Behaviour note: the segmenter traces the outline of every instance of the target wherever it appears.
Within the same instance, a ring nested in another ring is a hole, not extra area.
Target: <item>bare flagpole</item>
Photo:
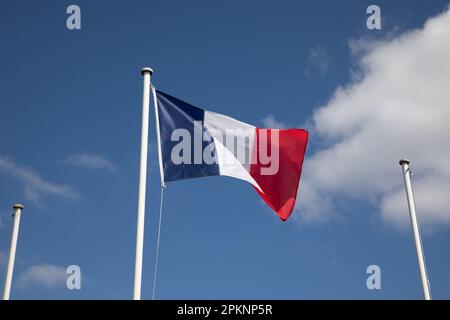
[[[403,159],[398,162],[402,167],[404,176],[406,192],[407,197],[411,223],[415,243],[419,269],[423,289],[424,299],[427,300],[431,300],[431,297],[425,262],[424,253],[421,239],[420,234],[419,224],[417,218],[415,205],[414,196],[411,183],[411,173],[409,167],[409,161],[404,159]]]
[[[4,285],[3,300],[9,300],[13,273],[15,259],[17,242],[20,222],[21,211],[23,210],[24,206],[20,204],[15,204],[13,208],[14,208],[13,219],[13,228],[10,248],[7,267],[5,283]]]
[[[133,300],[141,300],[142,263],[143,259],[144,224],[145,220],[145,211],[146,189],[147,165],[148,143],[149,111],[150,91],[150,79],[154,71],[150,68],[144,68],[140,71],[144,78],[143,85],[142,123],[141,136],[140,172],[139,183],[139,191],[138,206],[137,221],[136,244],[135,267]]]

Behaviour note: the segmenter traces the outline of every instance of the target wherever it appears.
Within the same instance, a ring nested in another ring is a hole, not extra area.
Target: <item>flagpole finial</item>
[[[13,209],[17,210],[18,209],[23,210],[24,208],[25,207],[21,204],[15,204],[13,207]]]
[[[153,69],[148,67],[145,67],[141,69],[141,74],[143,75],[147,73],[149,73],[151,76],[153,73]]]
[[[409,165],[410,161],[406,159],[403,159],[399,160],[399,163],[400,165],[407,164]]]

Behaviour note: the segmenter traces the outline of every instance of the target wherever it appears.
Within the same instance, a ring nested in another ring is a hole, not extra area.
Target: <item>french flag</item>
[[[277,214],[284,221],[288,219],[292,212],[295,205],[308,137],[308,132],[301,129],[264,129],[255,127],[227,116],[198,108],[156,89],[158,119],[159,125],[160,161],[165,182],[201,177],[221,175],[244,180],[250,183],[264,200]]]

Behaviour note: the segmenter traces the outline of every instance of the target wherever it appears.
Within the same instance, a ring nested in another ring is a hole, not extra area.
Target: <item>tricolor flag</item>
[[[200,109],[156,89],[159,128],[160,154],[160,163],[165,182],[201,177],[220,175],[237,178],[251,183],[256,190],[268,205],[274,210],[283,221],[287,220],[294,209],[308,137],[307,131],[300,129],[261,129],[224,115]]]

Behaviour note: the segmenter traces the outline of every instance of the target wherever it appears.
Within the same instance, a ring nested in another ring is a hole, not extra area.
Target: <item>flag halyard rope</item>
[[[160,243],[161,226],[162,220],[162,212],[163,206],[164,192],[165,186],[161,186],[160,204],[159,219],[158,226],[157,239],[156,254],[154,272],[153,283],[152,296],[152,300],[154,300],[155,299],[156,285],[157,278],[158,264],[159,259]]]

